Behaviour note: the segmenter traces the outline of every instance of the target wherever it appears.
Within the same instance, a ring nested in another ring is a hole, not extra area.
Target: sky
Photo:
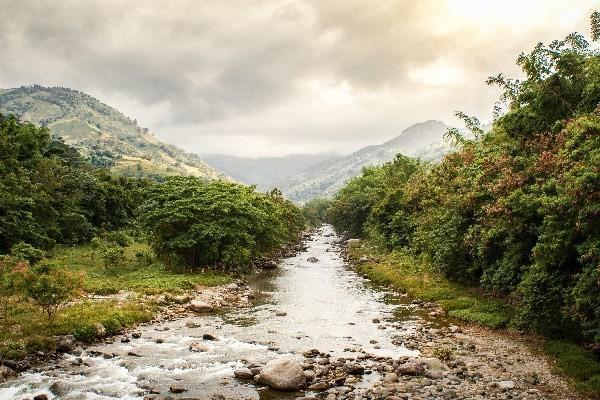
[[[519,76],[514,61],[520,52],[530,50],[537,42],[563,38],[574,30],[589,35],[589,14],[600,7],[600,0],[478,0],[278,0],[171,0],[167,1],[137,0],[0,0],[0,87],[7,88],[36,83],[46,86],[62,86],[81,90],[114,107],[151,130],[162,140],[200,154],[222,153],[244,156],[276,156],[294,153],[347,152],[392,138],[413,123],[434,119],[457,125],[453,112],[460,110],[488,122],[499,91],[484,84],[487,77],[501,72],[509,76]]]

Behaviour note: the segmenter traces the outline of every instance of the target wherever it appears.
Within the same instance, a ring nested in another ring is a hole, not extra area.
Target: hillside
[[[363,167],[377,164],[390,160],[398,153],[423,159],[429,161],[438,160],[452,148],[443,137],[448,128],[443,122],[431,120],[413,125],[406,129],[399,135],[394,138],[379,145],[367,146],[349,155],[326,161],[312,166],[301,172],[291,179],[281,188],[285,195],[295,201],[304,202],[317,197],[330,197],[349,179],[359,175]]]
[[[94,165],[107,167],[116,173],[134,176],[153,176],[183,174],[197,176],[211,179],[226,178],[226,175],[210,166],[195,154],[188,153],[174,146],[161,142],[146,128],[140,127],[135,119],[130,119],[117,110],[80,91],[59,87],[50,88],[36,85],[10,89],[0,89],[0,113],[17,115],[20,119],[42,126],[48,127],[53,135],[62,138],[67,143],[79,149]]]
[[[306,169],[314,165],[340,157],[330,152],[325,154],[296,154],[279,157],[265,157],[259,158],[241,157],[219,154],[206,156],[202,157],[211,165],[226,173],[237,181],[248,184],[255,184],[259,190],[268,190],[274,187],[279,187],[283,185],[297,174]]]

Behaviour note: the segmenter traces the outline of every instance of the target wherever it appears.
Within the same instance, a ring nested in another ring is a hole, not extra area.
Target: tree
[[[73,273],[61,268],[56,267],[50,264],[41,264],[25,271],[23,282],[23,288],[28,297],[32,299],[42,310],[46,315],[49,323],[52,324],[59,308],[72,299],[75,295],[79,293],[83,285],[83,278],[82,274]]]

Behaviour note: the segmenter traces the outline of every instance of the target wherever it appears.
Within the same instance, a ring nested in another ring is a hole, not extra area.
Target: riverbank
[[[430,314],[433,318],[447,316],[457,321],[469,323],[461,328],[473,337],[481,337],[479,348],[486,347],[490,350],[496,349],[513,371],[516,366],[524,365],[522,354],[528,353],[538,361],[538,367],[531,366],[523,371],[525,373],[530,369],[539,375],[541,371],[545,371],[547,386],[551,392],[557,390],[562,397],[557,398],[600,398],[600,363],[596,357],[581,346],[564,340],[551,340],[531,334],[525,334],[510,329],[510,320],[513,313],[512,307],[502,299],[493,297],[479,290],[459,285],[449,281],[433,270],[431,266],[407,254],[397,252],[390,254],[381,253],[366,243],[351,242],[349,247],[342,246],[345,256],[355,267],[358,272],[377,283],[391,287],[406,294],[410,297],[429,304],[431,308]],[[453,345],[458,346],[455,350],[464,351],[459,341]],[[512,352],[501,351],[502,347],[511,348]],[[536,381],[529,378],[525,381]],[[575,391],[579,394],[568,394]],[[498,348],[495,343],[502,344]],[[430,336],[436,338],[435,334]]]
[[[61,353],[71,349],[76,343],[87,344],[105,340],[135,328],[141,324],[158,322],[175,315],[186,313],[185,305],[194,302],[205,303],[213,310],[247,305],[250,292],[240,292],[239,288],[244,287],[241,273],[210,270],[193,272],[185,271],[170,271],[147,255],[152,253],[146,244],[134,243],[126,247],[123,260],[117,268],[107,269],[95,254],[91,246],[57,247],[47,261],[52,264],[83,275],[83,294],[78,298],[59,308],[53,321],[49,322],[41,309],[30,302],[13,301],[7,309],[6,317],[0,319],[0,365],[10,366],[10,370],[4,368],[0,373],[0,381],[12,374],[60,357]],[[274,254],[272,258],[261,260],[259,266],[265,268],[277,268],[277,260],[285,256],[290,256],[301,250],[303,237],[298,242],[285,247]]]

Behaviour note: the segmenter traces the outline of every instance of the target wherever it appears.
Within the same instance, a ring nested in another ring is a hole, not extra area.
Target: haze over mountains
[[[17,115],[20,119],[42,126],[47,126],[54,136],[62,137],[65,142],[75,147],[95,165],[109,168],[116,173],[133,176],[159,176],[181,174],[192,175],[210,179],[227,178],[226,175],[206,164],[199,156],[184,151],[174,146],[160,141],[147,129],[140,127],[135,119],[130,119],[117,110],[80,91],[59,87],[46,87],[35,85],[9,89],[0,89],[0,113]]]
[[[430,161],[438,160],[452,148],[443,137],[449,127],[442,122],[431,120],[426,122],[414,124],[395,137],[381,144],[369,146],[344,156],[330,154],[318,155],[297,155],[258,159],[221,155],[213,155],[205,158],[208,162],[243,183],[254,184],[263,191],[278,186],[287,197],[295,201],[304,202],[317,197],[331,197],[349,179],[359,175],[363,167],[377,164],[393,159],[396,154],[400,153]]]
[[[140,127],[136,120],[125,116],[119,111],[80,91],[59,87],[50,88],[36,85],[10,89],[0,89],[0,113],[15,114],[20,118],[38,125],[47,126],[55,136],[62,137],[65,142],[76,147],[96,165],[109,168],[115,173],[133,176],[162,176],[178,174],[194,175],[210,179],[234,179],[242,183],[256,185],[259,190],[268,190],[274,187],[280,188],[287,197],[298,202],[304,202],[319,197],[331,197],[349,179],[359,175],[363,167],[391,160],[398,153],[431,161],[439,159],[452,148],[442,137],[449,127],[442,122],[433,120],[412,125],[393,138],[381,144],[368,146],[345,156],[333,153],[317,154],[298,154],[279,157],[250,158],[227,155],[213,155],[201,157],[160,141],[147,129]]]

